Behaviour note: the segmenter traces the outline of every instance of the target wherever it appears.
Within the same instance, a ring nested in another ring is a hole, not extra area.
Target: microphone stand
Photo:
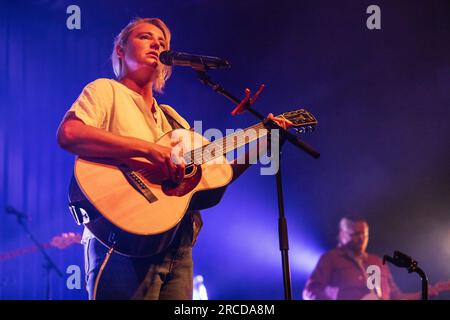
[[[422,269],[418,267],[418,262],[414,260],[410,257],[403,253],[399,251],[394,251],[393,257],[388,256],[384,254],[383,261],[384,265],[386,260],[391,263],[398,267],[407,268],[409,274],[410,273],[414,272],[420,275],[422,288],[421,293],[421,300],[428,300],[428,279],[425,273]]]
[[[428,300],[428,279],[425,273],[421,268],[417,267],[412,271],[410,271],[416,273],[420,276],[421,280],[422,288],[422,300]]]
[[[279,246],[282,259],[282,265],[284,292],[284,296],[285,300],[293,300],[292,292],[291,277],[288,250],[289,250],[288,231],[287,222],[284,209],[282,184],[281,165],[282,146],[285,140],[287,140],[313,157],[318,158],[320,153],[304,142],[300,140],[297,136],[279,126],[273,120],[265,120],[264,116],[252,108],[251,108],[250,100],[243,105],[243,109],[248,111],[261,121],[264,121],[265,126],[269,128],[269,130],[278,129],[280,133],[279,166],[276,176],[278,211],[279,215],[278,220]],[[218,84],[212,81],[206,71],[208,68],[205,66],[198,68],[193,68],[196,70],[199,80],[204,84],[212,88],[213,91],[224,96],[226,98],[239,106],[243,100],[237,98]]]
[[[46,300],[51,300],[51,295],[50,274],[53,269],[59,277],[63,278],[63,274],[55,264],[51,258],[47,253],[44,247],[36,238],[29,229],[26,223],[27,215],[18,211],[14,209],[14,212],[9,212],[17,216],[17,221],[31,240],[36,246],[44,257],[44,262],[43,267],[45,271],[46,279],[46,289],[45,294]]]

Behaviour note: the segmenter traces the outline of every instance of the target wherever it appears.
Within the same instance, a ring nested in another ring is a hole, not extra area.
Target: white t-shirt
[[[103,78],[100,78],[88,84],[80,95],[67,112],[65,117],[72,113],[87,125],[93,126],[119,135],[137,138],[151,142],[155,142],[163,135],[173,129],[169,123],[161,108],[186,129],[190,127],[186,120],[181,117],[174,109],[167,105],[159,105],[154,98],[153,104],[156,110],[153,113],[140,94],[135,92],[116,80]],[[94,235],[85,227],[82,243],[84,243]]]
[[[120,135],[138,138],[151,142],[155,142],[160,137],[172,129],[161,109],[162,108],[171,116],[185,128],[189,128],[189,125],[174,109],[167,105],[159,105],[154,98],[155,113],[153,113],[145,102],[142,96],[127,87],[121,83],[112,79],[100,78],[90,83],[84,88],[82,93],[67,112],[66,116],[71,113],[88,125],[93,126]]]

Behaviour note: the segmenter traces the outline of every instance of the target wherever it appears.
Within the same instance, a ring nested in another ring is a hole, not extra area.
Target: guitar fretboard
[[[195,163],[196,164],[201,164],[208,162],[226,154],[247,144],[257,140],[267,135],[268,131],[261,122],[243,130],[237,130],[233,133],[223,138],[218,139],[205,145],[191,150],[182,156],[187,164]]]
[[[36,246],[31,246],[23,248],[10,252],[4,253],[0,253],[0,261],[4,261],[23,255],[31,253],[38,251],[38,247]],[[44,243],[43,246],[44,248],[48,248],[51,246],[50,243]]]

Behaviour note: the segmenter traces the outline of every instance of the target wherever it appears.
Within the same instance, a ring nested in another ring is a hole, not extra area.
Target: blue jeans
[[[196,238],[189,224],[182,224],[174,243],[165,251],[155,256],[142,258],[129,257],[113,252],[100,275],[95,298],[100,300],[126,300],[130,299],[149,300],[192,300],[193,288],[193,273],[192,246]],[[92,238],[85,243],[85,258],[86,286],[90,299],[94,299],[94,287],[101,266],[109,249],[96,239]]]

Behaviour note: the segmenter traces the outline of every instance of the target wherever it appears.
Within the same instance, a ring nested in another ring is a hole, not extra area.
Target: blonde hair
[[[114,39],[114,45],[111,57],[113,70],[117,78],[123,77],[123,63],[121,59],[117,54],[116,50],[117,46],[124,46],[127,42],[130,35],[136,26],[142,23],[146,23],[151,24],[159,28],[163,33],[167,46],[166,50],[170,49],[171,34],[169,29],[163,21],[157,18],[140,18],[138,17],[131,20],[120,32]],[[172,72],[172,67],[159,64],[156,77],[153,85],[153,89],[158,93],[162,93],[166,82],[169,78]]]

